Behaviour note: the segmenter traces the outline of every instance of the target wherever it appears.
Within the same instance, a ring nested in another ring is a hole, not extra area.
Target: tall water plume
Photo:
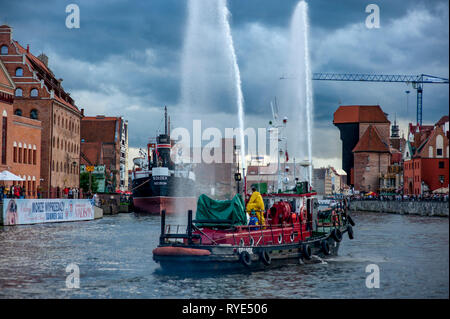
[[[241,80],[229,22],[229,13],[226,0],[188,0],[188,12],[181,63],[181,93],[179,115],[183,120],[181,124],[191,131],[192,140],[194,131],[189,129],[192,121],[198,119],[202,120],[202,129],[213,127],[223,129],[230,126],[228,113],[233,113],[237,115],[237,122],[243,133],[244,125],[244,102],[241,87]],[[215,174],[209,174],[202,178],[198,176],[196,182],[198,191],[212,194],[212,188],[217,184],[214,178]],[[238,142],[242,147],[241,159],[245,158],[244,137],[242,133]],[[199,149],[202,145],[194,141],[193,147]],[[216,189],[216,195],[220,195]],[[224,123],[227,117],[228,122]]]
[[[231,108],[237,115],[239,128],[244,132],[244,101],[241,86],[241,80],[229,22],[229,13],[226,0],[188,0],[188,17],[182,59],[181,104],[185,120],[192,122],[192,119],[202,119],[202,126],[207,127],[211,126],[221,128],[220,125],[230,125],[227,123],[215,123],[208,118],[208,114],[225,112]],[[241,146],[242,167],[245,167],[245,145],[244,136],[242,133],[238,141]]]
[[[291,19],[290,27],[289,46],[286,59],[287,63],[285,69],[287,77],[283,84],[282,94],[280,98],[281,106],[286,108],[289,120],[287,130],[289,149],[294,155],[302,160],[306,159],[312,164],[312,146],[313,106],[312,75],[310,66],[309,45],[309,35],[308,6],[306,2],[302,0],[296,6]],[[312,177],[312,166],[310,164],[308,173],[310,184]]]

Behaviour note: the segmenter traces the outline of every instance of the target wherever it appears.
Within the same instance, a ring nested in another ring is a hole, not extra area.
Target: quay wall
[[[385,213],[405,214],[425,216],[432,216],[449,217],[449,202],[419,201],[390,201],[368,200],[355,200],[350,202],[350,209],[353,211],[365,211]]]

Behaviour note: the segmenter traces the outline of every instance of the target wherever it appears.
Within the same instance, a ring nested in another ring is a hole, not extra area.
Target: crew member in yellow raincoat
[[[263,199],[261,195],[256,189],[256,187],[252,187],[252,194],[247,204],[246,209],[247,213],[251,216],[251,211],[254,210],[259,221],[259,225],[263,225],[265,224],[264,213],[264,204]]]

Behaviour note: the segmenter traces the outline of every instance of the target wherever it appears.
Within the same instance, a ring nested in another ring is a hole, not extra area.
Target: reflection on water
[[[448,219],[373,213],[354,213],[355,227],[355,239],[350,241],[346,236],[341,245],[339,256],[328,259],[326,263],[288,266],[273,270],[237,274],[173,275],[160,271],[158,266],[152,259],[152,250],[158,243],[160,227],[159,217],[130,214],[120,214],[93,221],[5,227],[0,227],[0,298],[189,298],[194,296],[198,298],[449,298],[449,248]],[[67,289],[65,283],[67,274],[64,269],[71,263],[77,263],[80,269],[80,289]],[[368,289],[365,285],[366,275],[365,269],[368,264],[377,264],[380,269],[380,289]]]

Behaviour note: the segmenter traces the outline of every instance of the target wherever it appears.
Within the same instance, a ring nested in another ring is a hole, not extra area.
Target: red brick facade
[[[57,79],[48,66],[48,59],[44,54],[38,58],[31,54],[29,48],[25,49],[16,41],[12,40],[12,29],[8,26],[0,26],[0,47],[2,51],[0,57],[15,85],[13,113],[26,119],[21,122],[26,122],[30,119],[41,122],[41,135],[40,152],[41,156],[40,165],[41,185],[44,196],[58,196],[61,189],[65,187],[79,187],[79,162],[80,140],[80,120],[82,116],[71,97],[62,87],[62,79]]]
[[[425,129],[409,126],[413,128],[414,140],[409,141],[407,146],[412,154],[408,154],[411,158],[406,158],[404,164],[404,194],[419,195],[425,192],[431,192],[439,188],[448,187],[449,183],[449,150],[448,127],[448,117],[446,121],[437,123],[431,130],[429,126]]]
[[[88,165],[105,165],[107,181],[107,188],[111,191],[116,191],[117,189],[128,190],[127,148],[128,148],[127,137],[127,122],[121,117],[106,117],[101,115],[93,117],[86,116],[81,120],[81,164]]]
[[[2,114],[2,119],[0,122],[0,130],[1,134],[0,143],[0,171],[7,170],[16,175],[24,179],[24,181],[10,182],[5,182],[4,185],[20,185],[25,189],[27,197],[36,197],[37,189],[40,185],[41,139],[41,121],[14,115],[13,109],[15,85],[5,66],[0,59],[0,114]]]

